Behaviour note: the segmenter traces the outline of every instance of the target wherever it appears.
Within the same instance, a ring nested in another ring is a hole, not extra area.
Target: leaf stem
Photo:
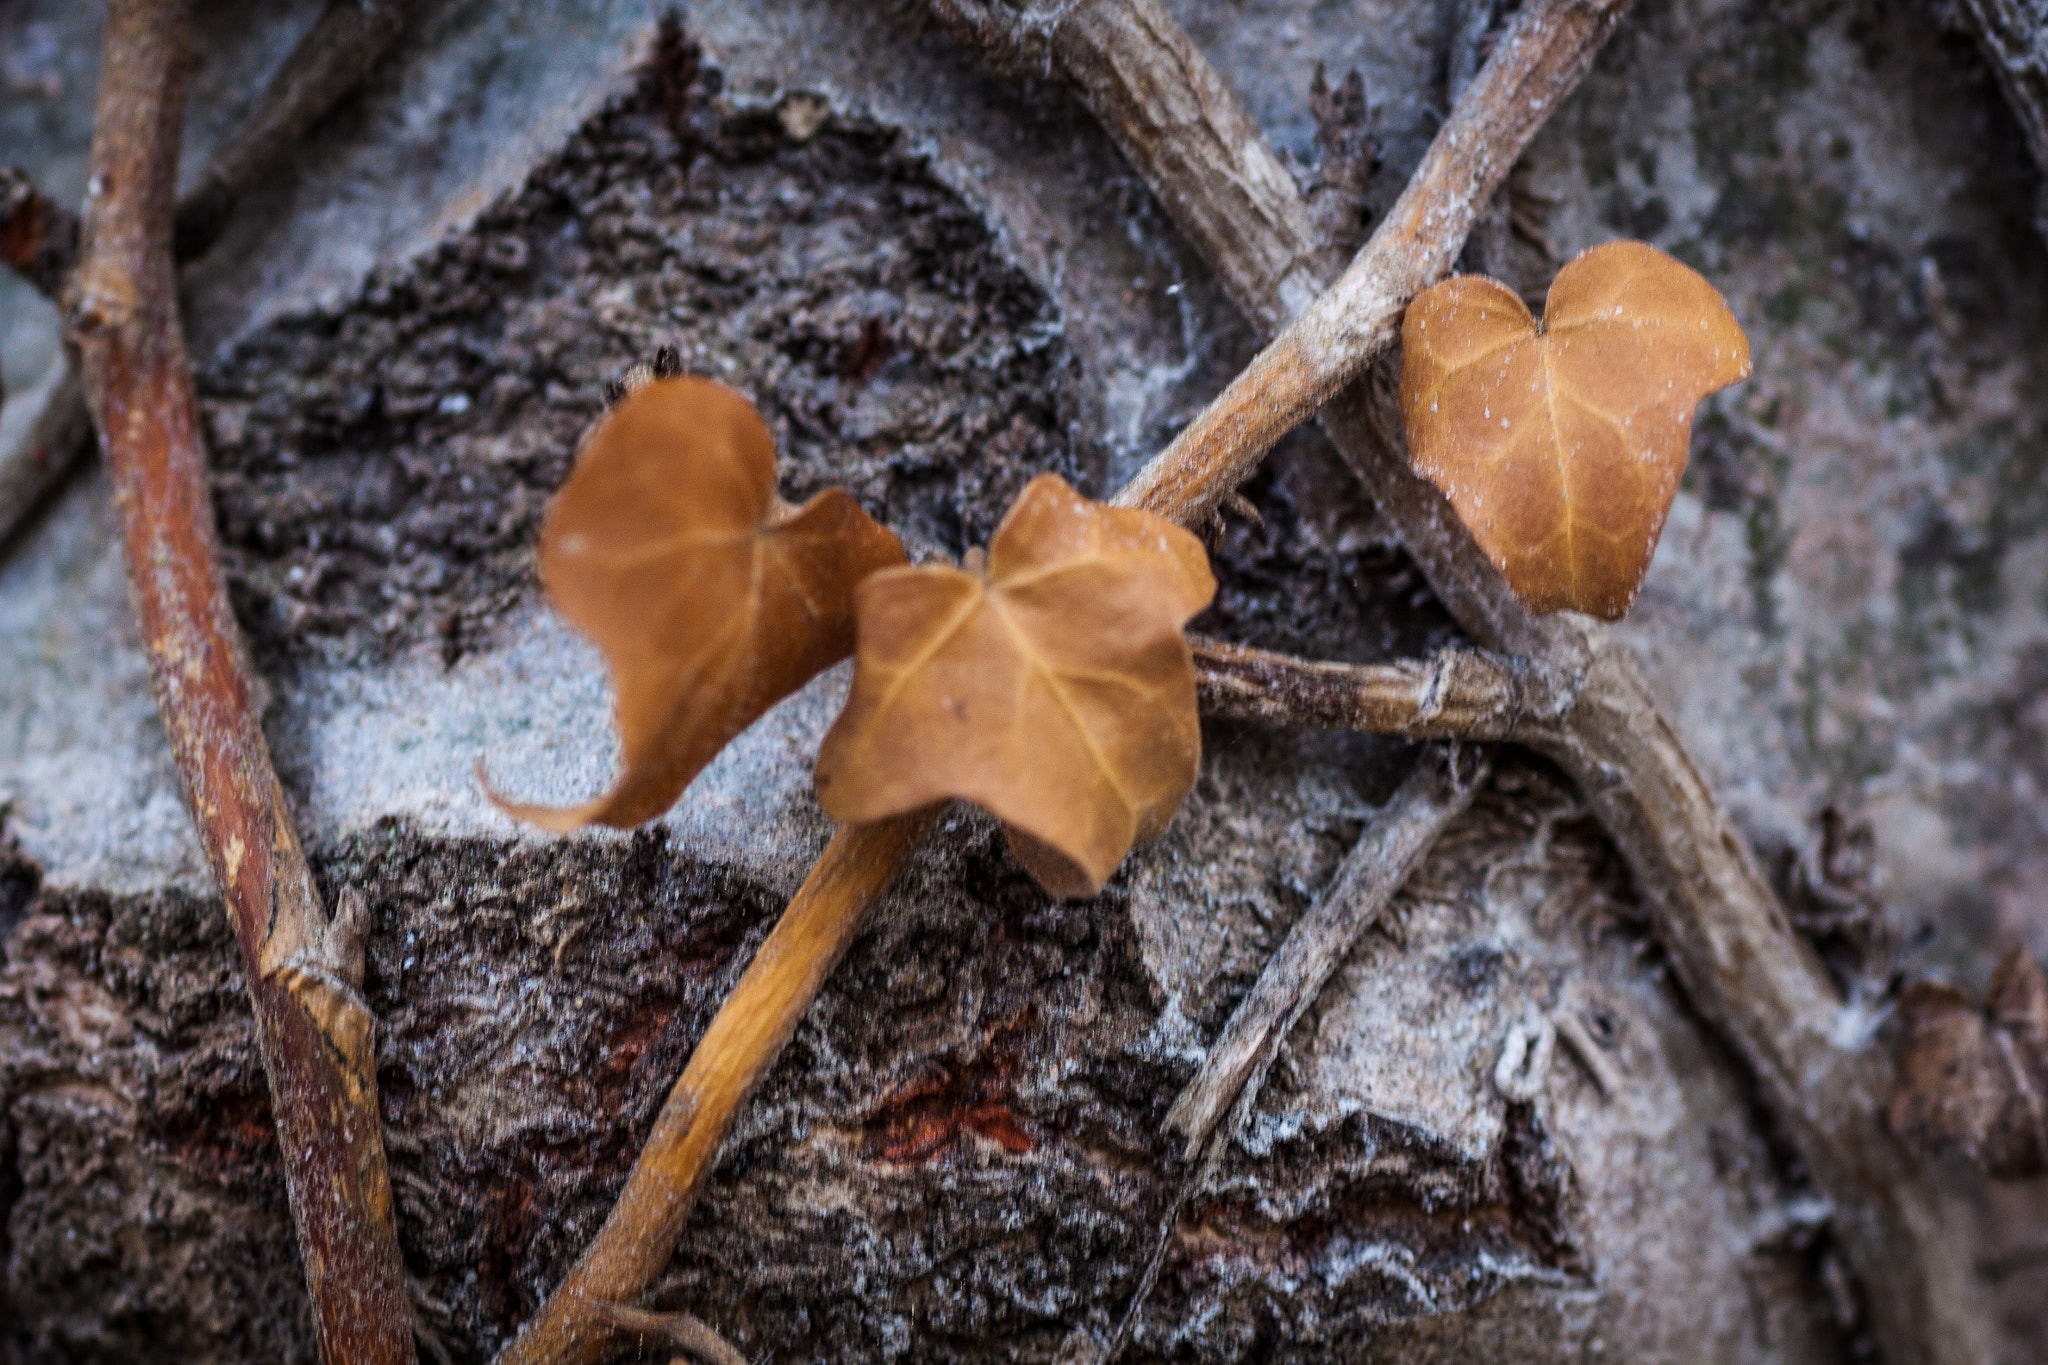
[[[397,1365],[415,1358],[377,1109],[371,1017],[360,995],[363,925],[348,915],[331,921],[323,911],[268,754],[217,558],[197,402],[181,334],[170,240],[190,29],[190,0],[112,0],[108,7],[91,165],[95,193],[83,221],[81,259],[67,299],[67,327],[113,480],[135,605],[162,717],[190,809],[236,933],[270,1084],[284,1166],[323,1360],[354,1365]]]
[[[716,1015],[665,1104],[610,1217],[569,1275],[499,1357],[500,1365],[589,1365],[619,1345],[614,1307],[634,1304],[665,1266],[739,1107],[763,1079],[898,870],[932,827],[943,807],[935,805],[893,819],[841,827]]]

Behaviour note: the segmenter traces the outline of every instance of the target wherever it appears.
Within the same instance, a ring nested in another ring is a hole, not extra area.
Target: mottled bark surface
[[[914,544],[957,553],[1039,469],[1103,493],[1129,475],[1250,355],[1250,335],[1101,133],[1050,84],[995,85],[972,56],[892,7],[837,0],[694,8],[701,63],[672,52],[650,80],[652,5],[427,4],[395,62],[308,143],[300,168],[254,194],[186,290],[233,590],[273,686],[270,734],[328,900],[353,887],[371,911],[368,978],[402,1244],[421,1321],[455,1360],[487,1359],[587,1244],[709,1013],[825,839],[807,764],[845,680],[830,674],[749,732],[656,831],[547,842],[495,822],[469,781],[476,757],[518,790],[565,801],[601,790],[611,758],[595,657],[537,610],[526,547],[605,381],[662,343],[757,398],[783,443],[788,497],[844,481]],[[1691,747],[1791,889],[1827,881],[1816,822],[1830,803],[1873,827],[1869,869],[1894,929],[1975,989],[2008,938],[2045,951],[2041,565],[2043,274],[2027,147],[1969,37],[1920,7],[1645,0],[1512,181],[1519,212],[1563,253],[1622,232],[1675,249],[1723,286],[1758,346],[1758,378],[1705,410],[1692,469],[1630,632]],[[1860,1312],[1818,1204],[1660,962],[1618,859],[1554,769],[1505,753],[1491,782],[1291,1035],[1217,1191],[1187,1209],[1127,1359],[1184,1361],[1523,1358],[1834,1360],[1855,1351]],[[1217,721],[1190,808],[1096,903],[1048,903],[979,818],[954,817],[884,906],[742,1120],[657,1296],[778,1360],[1052,1360],[1114,1327],[1184,1172],[1159,1123],[1218,1030],[1410,761],[1393,743]],[[0,565],[0,788],[15,841],[0,868],[0,1351],[20,1360],[311,1359],[311,1337],[257,1054],[223,914],[204,882],[125,612],[104,484],[88,477]],[[1457,638],[1326,445],[1298,436],[1249,489],[1265,525],[1232,524],[1209,634],[1330,658],[1412,657]],[[1383,212],[1442,113],[1449,16],[1433,4],[1189,4],[1171,6],[1303,174],[1316,153],[1312,71],[1363,69],[1386,166],[1365,197]],[[75,201],[94,24],[55,3],[0,15],[0,126],[39,156],[38,183]],[[201,37],[192,146],[202,147],[318,8],[216,6]],[[2040,1358],[2038,1187],[1977,1204],[2010,1361]],[[1532,1105],[1509,1105],[1492,1076],[1510,1030],[1561,1010],[1579,1018],[1625,1080],[1609,1100],[1561,1044]],[[45,319],[9,281],[0,301],[10,440],[47,349]],[[1504,266],[1539,293],[1551,266],[1525,233]],[[1810,916],[1852,969],[1845,925]]]

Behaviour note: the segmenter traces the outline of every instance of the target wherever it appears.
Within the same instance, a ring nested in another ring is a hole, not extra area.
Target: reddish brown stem
[[[412,1361],[413,1347],[377,1111],[370,1017],[360,996],[362,927],[351,918],[330,921],[322,910],[253,709],[240,644],[217,563],[198,412],[178,316],[170,239],[190,26],[190,0],[113,0],[109,5],[80,264],[67,300],[68,325],[115,489],[130,572],[131,594],[148,652],[159,706],[191,812],[232,921],[259,1032],[323,1360],[368,1365]]]
[[[666,1264],[738,1109],[766,1074],[893,877],[934,824],[941,806],[890,819],[840,829],[714,1019],[673,1089],[607,1223],[562,1284],[499,1357],[500,1365],[590,1365],[621,1345],[614,1306],[633,1304]]]

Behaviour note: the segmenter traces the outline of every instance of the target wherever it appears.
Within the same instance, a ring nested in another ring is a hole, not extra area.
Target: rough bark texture
[[[652,833],[535,843],[492,821],[469,781],[475,758],[537,794],[598,790],[609,765],[594,657],[534,611],[519,544],[608,378],[666,342],[762,399],[808,488],[848,472],[876,511],[931,545],[957,551],[1038,467],[1104,492],[1136,470],[1253,352],[1251,334],[1111,144],[1050,82],[1003,86],[941,32],[848,0],[694,6],[704,142],[687,151],[656,85],[639,86],[651,6],[427,4],[416,41],[245,210],[189,280],[197,356],[243,616],[276,683],[268,719],[325,894],[362,891],[401,1239],[423,1319],[458,1360],[487,1359],[587,1246],[716,1000],[825,840],[806,768],[844,679],[831,676],[757,726]],[[1870,820],[1895,919],[1939,929],[1932,957],[1979,986],[1999,934],[2041,934],[2031,887],[2048,854],[2025,784],[2042,780],[2033,476],[2042,412],[2023,379],[2043,351],[2029,158],[1975,49],[1915,8],[1639,1],[1612,49],[1510,183],[1562,252],[1623,231],[1675,247],[1724,286],[1761,349],[1758,380],[1714,405],[1630,637],[1745,834],[1796,882],[1824,805]],[[1218,1189],[1181,1223],[1127,1360],[1574,1358],[1837,1360],[1856,1346],[1856,1306],[1822,1205],[1668,977],[1626,873],[1569,786],[1542,764],[1510,762],[1295,1029]],[[1218,722],[1194,802],[1098,904],[1049,905],[979,821],[944,831],[851,954],[735,1134],[657,1297],[777,1360],[1050,1359],[1116,1323],[1182,1176],[1158,1126],[1199,1057],[1405,768],[1393,742]],[[0,776],[21,850],[0,872],[0,1169],[8,1346],[20,1359],[309,1359],[310,1337],[254,1045],[219,907],[207,898],[123,606],[103,483],[82,482],[0,566]],[[1460,639],[1327,444],[1305,432],[1248,488],[1265,524],[1231,523],[1211,634],[1314,657],[1421,658]],[[1366,204],[1383,212],[1442,114],[1446,26],[1431,5],[1174,5],[1297,174],[1315,157],[1314,64],[1364,69],[1383,159]],[[64,109],[90,82],[56,4],[0,17],[10,66],[0,121],[45,139],[36,180],[68,203],[83,189]],[[2038,1358],[2042,1267],[2031,1187],[1991,1203],[1983,1248],[2014,1362]],[[1610,1101],[1561,1047],[1534,1106],[1510,1106],[1491,1085],[1505,1037],[1529,1013],[1571,1008],[1625,1078]],[[217,6],[197,113],[232,123],[236,70],[252,91],[318,8]],[[37,315],[1,292],[8,374],[34,386]],[[1539,293],[1549,267],[1519,234],[1509,264]],[[905,316],[880,364],[865,320]]]

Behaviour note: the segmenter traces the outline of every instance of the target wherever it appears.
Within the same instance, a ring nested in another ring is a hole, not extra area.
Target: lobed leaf
[[[1531,611],[1578,610],[1613,621],[1625,614],[1643,580],[1685,465],[1694,410],[1702,399],[1751,373],[1748,340],[1720,294],[1698,273],[1646,243],[1620,241],[1583,251],[1559,272],[1547,299],[1541,328],[1516,293],[1492,278],[1469,276],[1445,280],[1414,300],[1405,317],[1400,397],[1414,467],[1445,493],[1482,548]]]
[[[842,489],[826,490],[798,509],[776,498],[773,439],[751,404],[713,380],[678,378],[649,382],[626,397],[590,438],[545,519],[539,550],[540,578],[558,610],[603,650],[614,685],[625,771],[609,794],[583,805],[562,809],[498,801],[509,814],[558,832],[593,823],[629,828],[662,813],[730,740],[779,700],[852,651],[854,589],[867,574],[904,562],[902,546]]]
[[[1199,766],[1200,740],[1192,659],[1180,629],[1214,595],[1215,585],[1199,540],[1155,514],[1095,505],[1049,474],[1028,484],[991,540],[986,566],[902,568],[875,574],[858,589],[859,643],[852,693],[820,750],[815,781],[825,811],[842,821],[872,821],[953,796],[975,802],[1001,818],[1019,860],[1055,895],[1094,895],[1133,845],[1162,831],[1191,788]]]

